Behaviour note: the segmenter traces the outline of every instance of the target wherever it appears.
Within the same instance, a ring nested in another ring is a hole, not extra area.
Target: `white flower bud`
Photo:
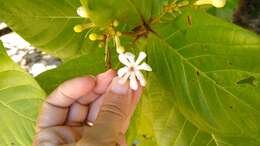
[[[225,6],[226,2],[226,0],[199,0],[195,2],[194,5],[205,5],[209,4],[212,5],[217,8],[221,8]]]

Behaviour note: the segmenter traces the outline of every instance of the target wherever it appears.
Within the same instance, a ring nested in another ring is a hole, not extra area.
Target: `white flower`
[[[195,2],[194,5],[203,5],[210,4],[217,8],[221,8],[225,6],[226,2],[226,0],[199,0]]]
[[[122,84],[124,84],[128,79],[128,77],[130,81],[130,85],[131,89],[136,90],[138,89],[138,81],[139,81],[141,86],[145,86],[146,85],[146,81],[141,71],[141,70],[148,71],[152,71],[152,69],[149,65],[144,62],[141,65],[141,63],[146,57],[147,56],[145,52],[140,52],[138,57],[135,61],[135,56],[131,53],[130,52],[126,52],[119,55],[119,58],[120,62],[124,64],[126,66],[120,69],[119,69],[117,73],[120,78],[119,82]]]
[[[77,14],[82,17],[87,18],[89,17],[87,13],[87,12],[83,6],[80,6],[77,10]]]

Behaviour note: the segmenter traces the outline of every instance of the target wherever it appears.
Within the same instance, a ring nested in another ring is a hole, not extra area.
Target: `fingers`
[[[131,120],[131,118],[133,114],[140,99],[141,95],[143,91],[143,86],[142,88],[139,84],[139,87],[137,91],[133,92],[133,95],[131,99],[131,104],[129,113],[127,118],[125,122],[122,127],[121,132],[121,133],[125,134],[126,133],[129,126],[129,124]]]
[[[86,105],[90,104],[92,102],[100,96],[100,95],[92,91],[86,95],[83,96],[79,98],[78,102],[81,104]]]
[[[126,139],[124,134],[120,134],[119,138],[118,143],[119,146],[128,146]]]
[[[102,96],[97,99],[97,100],[90,104],[89,109],[90,109],[88,115],[86,123],[90,126],[93,126],[95,122],[99,112],[105,96]]]
[[[116,72],[113,70],[108,70],[107,72],[97,75],[96,80],[97,83],[95,88],[94,89],[94,93],[99,95],[94,99],[97,99],[90,104],[88,116],[86,122],[89,126],[92,126],[95,121],[100,110],[100,108],[103,102],[104,96],[102,96],[106,91],[108,87],[112,81],[115,76],[116,76]]]
[[[40,114],[38,118],[37,126],[36,130],[37,132],[43,128],[47,128],[51,126],[55,126],[64,124],[65,121],[67,116],[66,116],[68,112],[68,108],[64,108],[55,106],[50,104],[47,102],[45,102],[42,107],[41,113]]]
[[[116,76],[116,72],[113,70],[111,69],[103,73],[97,75],[96,78],[96,85],[92,91],[86,95],[80,98],[78,101],[82,104],[88,105],[89,104],[95,100],[106,91],[113,78]]]
[[[37,139],[39,139],[39,136],[47,139],[42,141],[42,145],[55,145],[60,144],[65,135],[62,134],[63,138],[57,137],[57,133],[63,133],[60,131],[55,130],[48,134],[44,131],[50,129],[54,129],[49,127],[57,126],[66,124],[72,126],[77,126],[81,124],[86,121],[86,117],[88,114],[88,105],[95,100],[95,104],[92,104],[92,111],[94,111],[91,117],[96,117],[102,102],[98,102],[97,98],[106,91],[112,80],[115,76],[116,72],[112,70],[107,71],[107,72],[97,75],[96,79],[92,77],[82,77],[70,80],[65,82],[50,94],[46,101],[43,105],[41,112],[38,118],[37,127],[37,131],[41,130],[40,134],[39,134]],[[48,139],[52,139],[52,137],[54,141],[48,141]],[[65,134],[67,133],[65,129]]]
[[[129,87],[128,83],[123,85],[119,84],[118,82],[118,78],[115,78],[111,84],[109,88],[107,93],[105,93],[104,98],[104,99],[100,112],[94,126],[92,128],[88,127],[87,126],[84,132],[83,139],[79,142],[82,143],[88,143],[89,145],[96,146],[106,145],[107,146],[115,146],[119,138],[121,128],[128,116],[130,109],[131,104],[132,92]]]
[[[59,127],[55,127],[42,130],[41,132],[37,134],[33,142],[33,146],[55,146],[68,144],[72,144],[78,141],[81,137],[81,132],[79,131],[83,131],[82,128],[73,127],[57,126]]]
[[[88,106],[81,104],[77,102],[75,102],[75,104],[74,102],[70,108],[69,113],[68,115],[66,124],[72,126],[82,126],[82,125],[86,118],[88,111]]]
[[[102,94],[104,94],[111,82],[116,75],[116,71],[112,70],[108,70],[107,72],[103,73],[100,74],[96,76],[96,80],[97,84],[94,90],[94,92],[101,95]]]
[[[87,121],[89,124],[90,122],[92,126],[95,122],[97,118],[98,114],[100,111],[100,110],[105,98],[107,98],[107,96],[109,95],[105,94],[103,95],[91,104],[90,107],[89,113]],[[121,90],[116,88],[120,88],[122,87],[121,86],[123,85],[118,85],[119,87],[115,87],[115,88],[115,89],[120,91]],[[126,87],[128,88],[128,86],[126,83],[122,88],[123,88]],[[109,88],[113,88],[112,87],[114,88],[111,84],[111,87]],[[113,82],[116,83],[116,81]]]
[[[76,78],[65,82],[56,89],[47,99],[45,103],[44,103],[38,118],[37,127],[37,131],[41,129],[41,128],[45,128],[64,124],[67,117],[68,112],[69,108],[67,108],[71,105],[80,97],[91,91],[94,88],[95,84],[95,79],[92,77],[79,77],[81,78]]]
[[[47,99],[47,102],[56,106],[63,107],[68,107],[82,96],[85,95],[91,91],[95,86],[95,78],[91,77],[79,77],[65,82],[58,87],[55,91],[51,93]]]

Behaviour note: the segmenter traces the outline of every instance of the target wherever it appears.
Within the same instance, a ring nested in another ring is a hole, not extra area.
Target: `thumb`
[[[117,143],[119,139],[121,133],[120,132],[127,118],[130,113],[131,105],[132,92],[127,83],[123,85],[118,83],[118,78],[115,78],[112,82],[107,92],[103,95],[104,97],[103,105],[102,105],[101,109],[94,126],[92,127],[86,127],[83,138],[80,142],[84,141],[85,145],[98,146],[116,146]]]

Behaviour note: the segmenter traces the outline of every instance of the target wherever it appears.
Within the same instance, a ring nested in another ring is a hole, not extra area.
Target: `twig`
[[[107,69],[111,69],[112,68],[111,55],[111,50],[108,45],[109,38],[107,37],[109,36],[106,36],[105,41],[105,64],[107,68]]]

